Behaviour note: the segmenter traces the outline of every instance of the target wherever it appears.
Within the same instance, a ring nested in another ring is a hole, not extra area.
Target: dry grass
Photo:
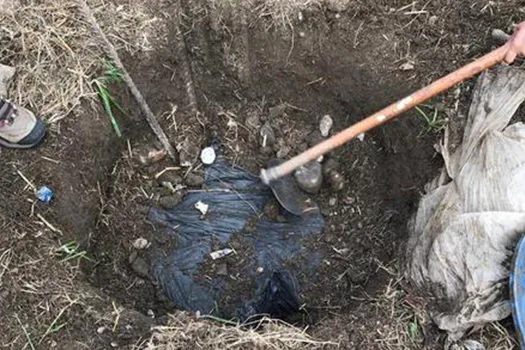
[[[264,318],[258,324],[257,330],[253,328],[245,328],[216,324],[204,321],[200,321],[179,315],[171,318],[169,325],[156,328],[148,345],[147,350],[179,350],[197,348],[206,350],[221,349],[303,349],[336,348],[339,344],[332,342],[326,342],[316,341],[307,334],[305,329],[296,328],[282,321]]]
[[[84,24],[77,10],[75,1],[42,1],[33,0],[24,2],[14,13],[0,13],[0,52],[5,61],[1,63],[9,64],[17,68],[17,74],[11,90],[11,99],[37,110],[50,123],[57,122],[67,116],[80,102],[82,98],[91,98],[96,96],[91,87],[91,80],[101,68],[104,57],[88,26]],[[90,4],[111,39],[119,47],[129,52],[152,50],[151,43],[155,34],[157,19],[149,13],[145,5],[139,2],[126,6],[117,6],[111,2],[99,1],[91,1]]]

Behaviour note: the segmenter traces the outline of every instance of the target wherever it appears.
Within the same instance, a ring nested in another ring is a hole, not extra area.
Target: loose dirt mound
[[[115,1],[105,7],[92,3],[105,31],[120,48],[126,66],[172,140],[191,167],[167,170],[162,176],[174,186],[188,183],[188,178],[200,173],[197,152],[217,136],[229,161],[256,173],[274,153],[287,158],[305,149],[316,136],[320,118],[328,113],[334,120],[334,131],[343,128],[489,48],[483,35],[494,27],[507,29],[512,20],[510,4],[458,4],[445,1],[429,3],[390,1],[301,1],[262,1],[240,7],[217,1],[183,1],[179,32],[177,6],[166,2],[151,3]],[[37,15],[24,23],[18,15],[8,15],[10,36],[1,37],[7,62],[23,68],[13,94],[33,108],[42,110],[51,127],[49,140],[38,150],[23,153],[1,150],[0,217],[0,283],[2,324],[7,326],[0,339],[5,347],[20,348],[29,341],[42,346],[78,347],[75,341],[94,349],[112,346],[144,347],[149,338],[149,326],[169,323],[174,307],[159,290],[148,271],[130,263],[130,254],[148,263],[149,251],[136,251],[132,243],[138,238],[156,241],[156,228],[146,220],[143,210],[171,192],[155,176],[174,165],[166,160],[146,167],[136,160],[156,143],[128,93],[119,85],[110,88],[128,113],[117,117],[125,137],[118,140],[103,112],[92,103],[79,104],[80,97],[93,98],[89,80],[101,74],[102,56],[95,44],[81,45],[91,34],[78,24],[75,36],[62,29],[61,23],[81,23],[72,4],[55,5],[56,15],[47,14],[45,6],[31,1],[24,11],[34,10],[43,17],[41,25]],[[416,348],[437,343],[439,336],[422,310],[426,302],[412,293],[399,279],[397,256],[406,239],[406,225],[423,188],[441,165],[432,148],[447,117],[461,115],[462,102],[452,93],[422,108],[430,116],[437,110],[438,119],[428,121],[415,111],[327,156],[337,162],[346,182],[340,192],[325,184],[316,198],[327,221],[324,233],[311,245],[325,256],[316,280],[302,288],[305,311],[296,326],[312,325],[317,337],[350,348]],[[215,345],[203,333],[226,337],[224,346],[251,344],[262,347],[277,346],[296,348],[323,346],[285,326],[267,327],[264,334],[215,326],[181,316],[171,321],[172,327],[161,328],[150,345],[176,349],[198,344],[210,348]],[[35,45],[24,52],[25,27],[20,28],[14,18],[27,25],[57,52],[46,61],[49,74],[36,75],[29,64],[42,54]],[[51,206],[36,202],[22,175],[35,185],[47,185],[55,189],[58,197]],[[262,150],[258,136],[260,127],[269,122],[276,134],[275,148]],[[67,74],[68,88],[55,100],[49,76]],[[76,250],[89,258],[64,261],[63,245],[73,240],[81,246]],[[482,335],[506,332],[499,324]],[[273,341],[288,336],[295,339],[285,344]],[[491,336],[503,343],[511,340]],[[179,333],[190,334],[181,341]]]

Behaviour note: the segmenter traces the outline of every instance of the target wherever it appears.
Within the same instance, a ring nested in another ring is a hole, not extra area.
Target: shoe
[[[46,129],[42,120],[38,118],[30,111],[22,107],[15,105],[9,101],[0,99],[0,146],[11,148],[16,148],[21,149],[34,147],[41,143],[46,134]]]

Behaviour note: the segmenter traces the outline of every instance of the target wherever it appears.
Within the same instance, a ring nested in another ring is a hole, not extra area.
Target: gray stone
[[[143,258],[139,257],[138,257],[132,262],[131,267],[132,269],[139,277],[144,278],[149,278],[149,268],[148,264]]]
[[[286,107],[287,108],[286,104],[282,104],[269,108],[269,116],[272,118],[283,116],[286,111]]]
[[[324,139],[321,134],[319,130],[316,130],[314,131],[308,135],[308,138],[307,142],[309,147],[312,147],[323,141],[324,141]]]
[[[259,136],[260,144],[263,147],[270,147],[275,144],[276,138],[275,133],[272,127],[269,122],[266,122],[261,128],[259,132]]]
[[[220,276],[226,276],[228,275],[228,271],[227,266],[224,262],[223,264],[219,264],[217,267],[216,274]]]
[[[180,191],[178,191],[173,194],[169,196],[161,197],[159,200],[159,205],[164,209],[171,209],[177,206],[183,200],[184,196],[184,194]]]
[[[0,97],[5,98],[7,98],[8,90],[9,90],[9,86],[15,73],[15,68],[1,64],[0,65]],[[0,13],[4,12],[3,11],[2,5],[6,3],[9,3],[9,1],[5,1],[0,0]]]
[[[340,167],[340,163],[336,161],[336,160],[332,158],[327,158],[323,164],[323,175],[327,176],[333,171],[337,171]]]
[[[186,178],[186,185],[193,187],[199,187],[203,185],[204,183],[204,177],[198,174],[190,173]]]
[[[291,147],[290,147],[287,145],[283,145],[277,152],[276,156],[280,159],[285,158],[291,151]]]
[[[296,170],[294,174],[296,181],[300,188],[309,193],[314,194],[318,192],[321,186],[322,182],[322,169],[321,164],[316,161],[312,161],[300,167]]]
[[[338,191],[342,190],[344,187],[344,177],[339,173],[335,171],[331,171],[329,175],[329,176],[328,180],[333,190]]]
[[[169,182],[174,185],[181,184],[183,180],[181,176],[172,171],[166,171],[157,178],[157,181],[161,184],[164,182]]]

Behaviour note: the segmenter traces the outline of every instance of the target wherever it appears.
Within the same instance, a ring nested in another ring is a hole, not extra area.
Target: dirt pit
[[[396,10],[404,5],[373,2],[353,6],[351,10],[340,11],[329,5],[294,12],[281,23],[268,11],[254,17],[247,8],[226,6],[215,7],[206,2],[184,2],[179,32],[176,5],[159,2],[150,9],[157,19],[157,35],[149,41],[151,49],[124,55],[124,63],[180,155],[181,166],[167,159],[148,165],[141,164],[138,156],[159,147],[129,93],[117,83],[110,88],[128,114],[117,116],[125,137],[117,139],[104,112],[87,104],[75,109],[74,116],[54,127],[46,144],[32,153],[1,152],[4,159],[36,184],[46,184],[56,190],[58,196],[51,206],[22,200],[6,188],[14,184],[22,191],[25,184],[16,170],[0,177],[2,193],[11,193],[2,204],[9,217],[5,225],[13,225],[36,210],[46,221],[40,226],[61,242],[77,241],[90,259],[81,259],[82,278],[126,308],[135,309],[162,324],[165,316],[177,309],[152,278],[149,262],[156,246],[176,246],[177,242],[158,238],[159,227],[148,221],[143,208],[159,207],[165,197],[173,194],[171,187],[188,186],[180,191],[199,190],[203,169],[197,156],[213,139],[220,139],[223,154],[230,163],[257,174],[273,156],[287,159],[319,141],[319,123],[324,114],[333,118],[332,134],[398,99],[442,73],[445,60],[457,64],[483,50],[484,38],[478,38],[466,54],[457,42],[449,56],[443,47],[454,42],[439,31],[458,18],[459,5],[451,5],[452,19],[436,6],[439,22],[426,15],[405,20]],[[302,316],[292,321],[299,326],[311,326],[313,334],[351,348],[418,348],[440,343],[442,338],[422,312],[425,301],[412,294],[400,277],[402,249],[407,237],[406,223],[414,212],[425,184],[433,178],[442,164],[433,147],[447,118],[465,112],[464,94],[451,94],[430,102],[425,110],[440,117],[431,124],[414,111],[328,154],[323,161],[333,161],[345,182],[338,191],[325,181],[315,198],[325,219],[325,230],[308,243],[324,257],[315,278],[301,288]],[[274,145],[262,148],[260,130],[266,123],[275,133]],[[139,237],[153,243],[150,249],[138,249],[132,245]],[[236,276],[235,263],[225,260],[229,276]],[[459,26],[451,29],[456,38],[466,32]],[[398,321],[403,335],[391,340],[390,331],[399,332]],[[469,82],[458,91],[468,92]],[[493,18],[480,16],[486,23]],[[209,272],[218,268],[211,263]]]

